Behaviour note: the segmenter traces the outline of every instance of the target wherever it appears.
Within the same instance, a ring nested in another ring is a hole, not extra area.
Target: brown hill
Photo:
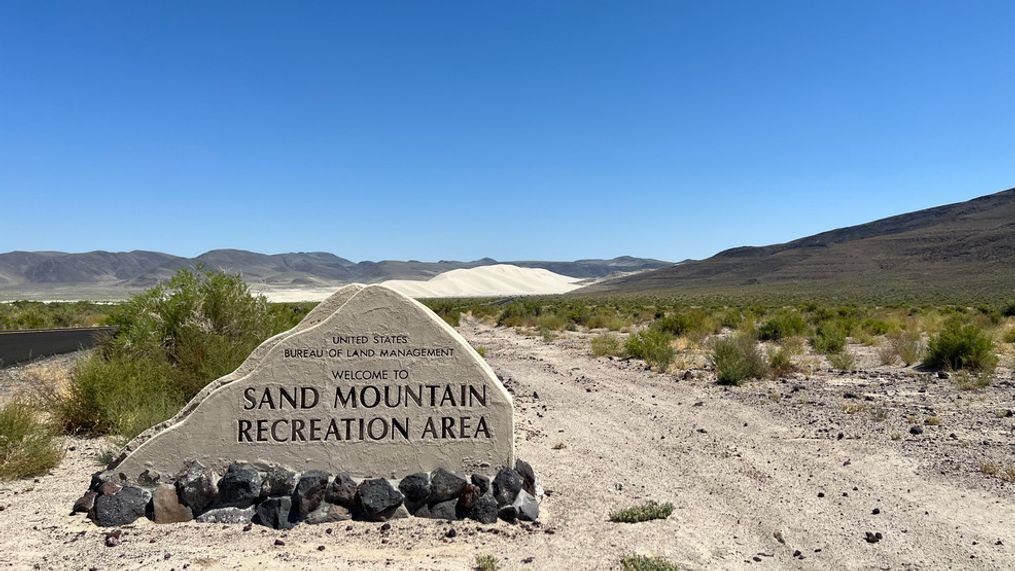
[[[963,202],[923,210],[827,232],[776,245],[732,248],[705,260],[685,262],[674,266],[606,281],[575,292],[594,293],[708,296],[813,298],[844,297],[903,301],[916,298],[965,300],[1015,298],[1015,188]]]

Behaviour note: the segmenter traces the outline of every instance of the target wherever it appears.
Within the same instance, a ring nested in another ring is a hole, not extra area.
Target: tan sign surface
[[[502,465],[513,465],[513,419],[511,398],[490,368],[461,336],[425,306],[384,286],[353,286],[344,287],[309,314],[296,328],[263,342],[237,371],[212,383],[174,418],[150,430],[128,445],[128,453],[116,469],[132,479],[148,468],[167,474],[176,473],[188,459],[195,459],[218,471],[235,461],[284,466],[297,471],[312,469],[347,472],[354,476],[395,478],[440,467],[459,472],[493,472]]]

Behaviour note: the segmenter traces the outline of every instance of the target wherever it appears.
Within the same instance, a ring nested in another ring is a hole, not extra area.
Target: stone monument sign
[[[176,473],[191,460],[220,473],[236,461],[258,467],[281,466],[294,471],[319,470],[362,478],[398,478],[439,468],[462,473],[495,473],[500,467],[513,465],[513,413],[511,397],[487,364],[459,334],[422,304],[381,285],[344,287],[319,305],[297,327],[263,342],[236,371],[210,384],[174,418],[144,433],[128,445],[115,471],[131,481],[146,470],[166,474]]]

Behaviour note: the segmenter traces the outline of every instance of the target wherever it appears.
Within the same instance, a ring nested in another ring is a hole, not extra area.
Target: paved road
[[[40,357],[66,353],[94,346],[102,336],[111,332],[116,328],[110,327],[96,327],[92,328],[74,328],[12,331],[0,331],[0,367]]]

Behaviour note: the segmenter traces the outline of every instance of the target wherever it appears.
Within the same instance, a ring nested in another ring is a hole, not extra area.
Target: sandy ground
[[[0,567],[51,569],[252,569],[256,568],[423,569],[469,569],[477,555],[492,554],[503,569],[615,569],[625,554],[661,555],[686,569],[1015,569],[1015,484],[980,472],[981,461],[1015,466],[1015,420],[1005,415],[1015,404],[1015,383],[1008,369],[991,389],[962,393],[950,382],[901,369],[875,368],[851,375],[823,372],[729,389],[715,385],[703,369],[670,376],[647,372],[639,362],[590,358],[586,336],[572,333],[550,342],[471,322],[461,327],[465,337],[487,351],[487,359],[515,395],[518,455],[532,463],[548,491],[539,525],[453,523],[414,519],[393,521],[388,531],[375,522],[301,527],[288,531],[194,523],[159,526],[144,520],[125,528],[121,546],[104,547],[105,531],[68,512],[85,487],[105,441],[69,439],[67,458],[52,474],[38,479],[0,484]],[[668,519],[637,524],[610,523],[608,513],[649,499],[672,502],[677,508]],[[911,424],[924,423],[929,415],[938,419],[919,436],[909,434]],[[882,533],[882,541],[870,545],[863,537],[866,531]]]

